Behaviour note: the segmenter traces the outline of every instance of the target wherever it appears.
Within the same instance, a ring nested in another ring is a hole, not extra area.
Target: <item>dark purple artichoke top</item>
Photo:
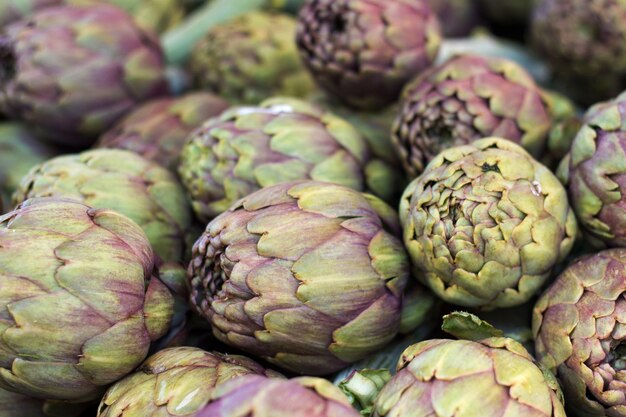
[[[297,41],[301,56],[319,85],[329,92],[352,106],[359,108],[379,108],[394,102],[407,82],[432,64],[437,55],[441,41],[441,34],[438,19],[425,0],[309,0],[300,11]]]
[[[403,291],[410,273],[407,255],[398,237],[399,225],[396,212],[376,197],[334,184],[310,181],[281,184],[264,188],[242,199],[207,225],[205,232],[195,245],[188,273],[191,289],[191,301],[197,311],[211,323],[215,336],[220,340],[289,370],[310,375],[322,375],[336,371],[380,349],[394,337],[399,327]]]
[[[465,145],[479,139],[492,136],[508,139],[521,145],[535,157],[540,156],[546,144],[552,123],[550,111],[543,93],[526,70],[512,61],[502,58],[484,57],[476,55],[460,55],[428,71],[411,83],[405,93],[401,112],[393,126],[392,140],[407,172],[412,176],[419,174],[430,160],[442,151],[453,146]]]
[[[561,73],[582,75],[586,77],[588,82],[597,83],[614,74],[623,74],[626,69],[626,2],[614,0],[537,0],[532,19],[532,40],[537,50]]]
[[[76,147],[87,147],[103,132],[140,102],[169,93],[164,73],[165,67],[163,54],[157,40],[136,26],[132,18],[116,6],[105,4],[87,6],[63,6],[47,8],[35,13],[27,19],[10,24],[0,34],[0,111],[33,125],[51,140]]]
[[[360,415],[350,404],[346,396],[336,387],[326,380],[318,378],[305,377],[288,380],[274,379],[256,375],[246,375],[232,380],[217,387],[214,391],[211,403],[203,410],[199,412],[197,417],[257,417],[278,416],[301,417],[359,417]]]
[[[533,320],[533,330],[536,346],[536,356],[541,363],[556,374],[562,386],[569,415],[584,417],[626,417],[626,371],[624,342],[626,338],[626,249],[611,249],[580,259],[568,267],[542,296],[534,307]]]
[[[137,108],[101,137],[97,146],[104,148],[117,148],[132,151],[173,171],[177,171],[179,156],[189,134],[207,120],[218,115],[228,108],[229,104],[224,100],[210,93],[194,93],[178,98],[164,98],[151,101]]]

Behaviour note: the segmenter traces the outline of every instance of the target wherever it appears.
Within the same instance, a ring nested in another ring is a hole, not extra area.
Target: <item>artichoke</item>
[[[18,204],[27,199],[38,197],[59,197],[76,199],[96,208],[112,209],[127,216],[144,229],[157,255],[164,261],[178,261],[184,259],[189,250],[186,240],[191,228],[191,211],[183,189],[172,173],[156,164],[128,151],[105,149],[100,149],[77,154],[57,157],[33,168],[22,180],[13,197],[14,204]]]
[[[138,26],[147,30],[160,33],[177,26],[183,19],[185,15],[185,4],[184,0],[105,0],[124,9],[132,15]],[[78,0],[69,0],[75,2]]]
[[[558,383],[548,374],[544,374],[524,348],[512,339],[500,337],[492,337],[478,341],[437,339],[424,341],[407,348],[398,362],[397,373],[383,389],[375,400],[373,417],[397,417],[446,416],[469,417],[477,416],[538,417],[566,417],[559,396]]]
[[[404,85],[411,79],[431,65],[436,58],[441,42],[440,27],[436,16],[426,1],[404,0],[391,1],[385,0],[308,0],[300,11],[297,35],[297,43],[303,60],[313,74],[318,84],[330,93],[354,107],[372,109],[383,107],[396,101]]]
[[[359,413],[352,408],[345,395],[328,381],[320,378],[302,377],[289,380],[271,379],[256,375],[247,375],[235,379],[217,387],[213,393],[211,403],[199,413],[196,417],[263,417],[270,416],[309,417],[360,417]]]
[[[47,417],[43,410],[44,401],[31,398],[0,389],[0,416],[5,417]]]
[[[532,40],[538,51],[551,62],[558,73],[583,75],[590,82],[596,83],[614,74],[623,74],[626,70],[626,3],[622,1],[608,0],[537,0],[532,19]],[[499,0],[500,5],[506,3]]]
[[[296,29],[296,19],[286,15],[251,12],[243,15],[235,20],[217,26],[210,30],[202,41],[194,49],[190,63],[190,70],[194,77],[197,87],[210,90],[235,103],[256,104],[270,96],[281,95],[296,97],[305,97],[313,90],[314,84],[300,60],[294,40]]]
[[[89,7],[69,6],[47,8],[37,12],[28,19],[9,24],[0,35],[0,111],[31,125],[50,140],[77,147],[87,147],[103,132],[138,103],[168,93],[163,57],[158,42],[147,33],[138,28],[127,14],[115,6],[100,3]]]
[[[366,141],[353,126],[341,119],[312,105],[298,100],[277,98],[265,101],[257,107],[236,107],[209,121],[192,135],[181,154],[180,177],[192,200],[192,205],[198,217],[208,221],[228,209],[235,201],[265,186],[301,179],[333,182],[359,190],[367,189],[387,200],[399,195],[402,182],[393,166],[373,157]]]
[[[408,259],[401,242],[396,236],[400,232],[397,216],[392,209],[376,197],[334,184],[309,181],[303,181],[267,187],[245,197],[207,225],[205,233],[195,244],[189,270],[192,304],[212,325],[215,336],[222,341],[294,372],[318,375],[331,373],[380,349],[394,337],[400,326],[402,295],[410,273]]]
[[[0,122],[0,206],[4,199],[4,207],[6,211],[11,207],[10,200],[11,195],[18,186],[21,179],[33,167],[52,157],[57,153],[53,148],[42,143],[33,135],[32,131],[22,124],[10,122]],[[0,208],[0,214],[4,213]]]
[[[439,18],[443,33],[447,37],[463,37],[469,35],[472,31],[480,22],[480,18],[479,9],[476,2],[471,0],[427,0],[430,6]]]
[[[626,198],[626,183],[624,179],[626,172],[626,123],[626,92],[615,100],[599,104],[591,108],[584,117],[584,124],[575,138],[570,152],[568,174],[568,190],[572,204],[583,230],[594,238],[599,239],[609,246],[626,246],[626,211],[624,205]]]
[[[0,217],[0,274],[3,284],[0,290],[0,388],[37,398],[82,402],[98,398],[106,386],[128,374],[146,358],[151,342],[166,334],[173,314],[173,298],[166,286],[153,274],[155,267],[153,251],[143,231],[129,219],[112,211],[94,209],[77,201],[51,198],[27,200],[13,212]]]
[[[147,417],[151,416],[168,417],[193,416],[208,403],[215,389],[227,381],[242,375],[255,374],[280,377],[279,374],[266,370],[254,361],[241,356],[232,356],[206,352],[200,349],[189,347],[180,347],[161,351],[147,359],[135,373],[116,383],[106,393],[99,406],[98,417]]]
[[[404,230],[404,241],[420,279],[445,301],[459,305],[489,309],[516,306],[528,301],[548,279],[553,268],[568,255],[574,243],[577,232],[575,217],[568,204],[566,191],[551,171],[536,161],[518,145],[504,139],[488,138],[444,151],[429,164],[424,173],[407,187],[400,204],[400,217]]]
[[[624,362],[623,333],[626,320],[626,307],[624,293],[626,286],[626,249],[611,249],[580,259],[569,266],[542,296],[535,306],[533,316],[533,328],[536,344],[536,354],[541,363],[556,373],[563,387],[568,412],[579,417],[626,416],[626,377],[624,373]]]
[[[60,5],[64,3],[64,0],[3,0],[0,4],[0,28],[8,24],[28,16],[37,10],[52,6]]]
[[[531,76],[521,66],[507,59],[474,55],[459,55],[421,75],[407,88],[400,113],[393,127],[392,140],[406,170],[412,178],[418,175],[435,155],[449,147],[468,144],[475,140],[491,136],[497,136],[517,142],[536,157],[541,156],[548,139],[553,120],[551,98],[537,86]]]
[[[195,93],[178,98],[164,98],[151,101],[137,108],[114,127],[103,135],[98,142],[98,147],[125,149],[136,153],[176,172],[178,166],[180,154],[189,134],[197,128],[207,119],[217,116],[228,107],[227,103],[220,98],[208,93]]]

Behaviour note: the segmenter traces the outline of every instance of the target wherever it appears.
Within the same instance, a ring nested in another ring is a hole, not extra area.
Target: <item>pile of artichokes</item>
[[[626,1],[609,0],[0,0],[0,417],[626,417]]]

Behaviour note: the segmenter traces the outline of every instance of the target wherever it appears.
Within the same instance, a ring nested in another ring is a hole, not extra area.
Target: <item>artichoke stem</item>
[[[187,61],[194,47],[197,43],[207,32],[210,29],[217,25],[233,19],[250,11],[258,9],[265,5],[266,0],[214,0],[198,10],[194,13],[184,22],[176,28],[165,33],[161,39],[162,45],[168,64],[179,65]]]

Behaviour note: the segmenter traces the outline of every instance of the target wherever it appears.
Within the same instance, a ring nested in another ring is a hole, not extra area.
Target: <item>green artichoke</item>
[[[263,187],[289,181],[304,179],[333,182],[359,190],[367,189],[389,201],[399,194],[402,182],[395,168],[381,160],[373,158],[367,142],[353,126],[328,112],[307,103],[293,99],[276,98],[268,100],[255,107],[236,107],[209,121],[192,135],[182,152],[179,174],[191,198],[193,207],[198,217],[208,221],[228,209],[235,201]]]
[[[151,101],[137,108],[114,127],[103,135],[96,146],[104,148],[114,148],[130,150],[175,172],[177,171],[181,151],[189,135],[207,119],[217,116],[227,109],[228,105],[224,100],[209,93],[196,93],[177,98],[164,98]]]
[[[43,410],[44,401],[31,398],[4,390],[0,388],[0,416],[5,417],[47,417]]]
[[[96,208],[112,209],[128,217],[144,229],[156,253],[163,261],[179,261],[186,257],[189,249],[186,240],[191,228],[192,217],[190,208],[183,189],[172,173],[156,164],[128,151],[105,149],[100,149],[73,155],[60,156],[35,167],[23,178],[13,197],[14,204],[18,204],[27,199],[38,197],[59,197],[76,199]]]
[[[614,74],[623,74],[626,70],[626,7],[625,1],[605,0],[537,0],[532,19],[532,40],[538,51],[551,62],[558,73],[583,75],[588,82],[598,83]],[[499,4],[507,3],[499,0]]]
[[[127,14],[115,6],[100,3],[89,7],[69,6],[48,8],[37,12],[28,19],[9,24],[0,35],[0,112],[24,121],[50,140],[77,147],[87,147],[104,131],[141,101],[168,93],[163,56],[158,42],[147,33],[139,29]]]
[[[573,208],[584,231],[594,238],[602,241],[609,246],[626,246],[626,211],[624,205],[626,198],[626,115],[626,93],[612,101],[601,103],[591,108],[584,117],[584,124],[574,140],[569,157],[569,166],[566,171],[568,179],[568,189]]]
[[[336,97],[357,108],[374,109],[383,107],[396,101],[404,85],[411,79],[431,65],[436,58],[441,42],[441,35],[438,19],[426,1],[404,0],[308,0],[300,11],[297,35],[297,43],[303,60],[313,74],[318,84]]]
[[[510,26],[511,25],[525,25],[529,22],[536,0],[479,0],[478,2],[484,15],[492,21],[498,24]],[[554,37],[553,33],[551,36]]]
[[[205,233],[195,244],[189,270],[192,304],[212,325],[215,336],[222,341],[294,372],[318,375],[331,373],[378,350],[391,341],[399,329],[402,306],[402,294],[410,274],[408,259],[401,242],[396,236],[400,231],[397,216],[392,209],[376,197],[334,184],[309,181],[303,181],[266,187],[244,198],[207,225]]]
[[[143,231],[129,219],[112,211],[94,209],[77,201],[51,198],[27,200],[13,212],[0,217],[0,274],[3,284],[0,290],[0,388],[38,398],[82,402],[98,398],[106,386],[128,374],[146,358],[151,342],[166,334],[173,314],[173,298],[166,286],[154,275],[155,259],[150,245]]]
[[[445,416],[468,417],[478,416],[537,417],[566,417],[559,396],[558,385],[554,379],[543,373],[525,349],[511,338],[493,337],[478,341],[435,339],[413,345],[406,349],[398,363],[397,373],[383,389],[375,400],[373,417],[400,417]]]
[[[480,17],[479,8],[476,2],[472,0],[427,0],[430,6],[439,18],[443,33],[447,37],[463,37],[469,35],[473,29],[477,27],[481,21]],[[511,2],[511,0],[506,1]]]
[[[28,16],[37,10],[52,6],[60,5],[64,3],[64,0],[3,0],[0,4],[0,28],[8,24]]]
[[[185,4],[184,0],[105,0],[122,8],[132,15],[136,23],[142,28],[159,33],[175,27],[182,21],[185,15]],[[78,0],[69,0],[75,2]]]
[[[213,393],[211,403],[199,413],[196,417],[264,417],[268,416],[311,417],[360,417],[359,413],[352,408],[345,395],[328,381],[320,378],[304,377],[289,380],[271,379],[256,375],[247,375],[235,379],[217,387]]]
[[[160,351],[146,360],[137,371],[110,387],[99,405],[98,417],[147,417],[151,416],[168,417],[193,416],[207,404],[216,388],[227,381],[242,375],[254,374],[267,375],[271,377],[280,377],[280,374],[266,370],[255,362],[242,356],[226,355],[211,353],[192,347],[180,347]]]
[[[514,62],[507,59],[474,55],[459,55],[421,75],[407,88],[400,113],[393,127],[392,140],[407,172],[413,177],[419,174],[430,160],[443,150],[453,146],[464,145],[485,137],[494,136],[505,138],[518,143],[536,157],[542,156],[552,125],[556,121],[551,108],[554,98],[541,90],[526,70]],[[575,113],[572,105],[570,113]]]
[[[7,122],[0,122],[0,206],[4,200],[5,211],[11,208],[10,199],[11,195],[19,185],[20,180],[33,167],[52,157],[57,153],[55,149],[40,142],[26,126],[19,123]],[[0,208],[0,214],[4,213]]]
[[[281,95],[296,97],[306,97],[314,88],[313,82],[300,60],[294,40],[296,29],[296,19],[286,15],[251,12],[232,21],[217,26],[210,30],[205,37],[195,48],[189,65],[197,87],[210,90],[235,103],[256,104],[270,96]]]
[[[626,249],[611,249],[580,259],[569,266],[542,296],[534,307],[533,324],[537,357],[542,364],[556,373],[563,387],[568,413],[581,417],[626,416],[626,376],[624,372],[624,324],[626,320],[626,307],[624,295],[626,287]]]
[[[566,191],[557,178],[545,167],[536,161],[518,145],[505,139],[488,138],[444,151],[431,162],[423,173],[407,187],[400,204],[400,217],[404,230],[404,241],[420,279],[445,301],[459,305],[489,309],[516,306],[528,301],[548,279],[553,268],[568,255],[574,243],[577,232],[575,217],[568,204]]]

